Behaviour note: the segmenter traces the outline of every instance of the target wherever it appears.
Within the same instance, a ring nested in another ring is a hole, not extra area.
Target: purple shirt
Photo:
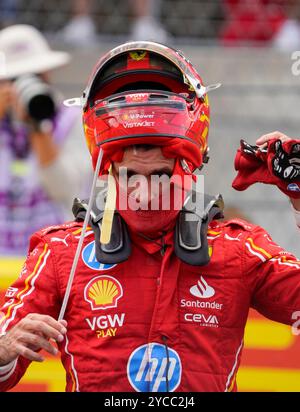
[[[0,123],[0,255],[26,255],[30,237],[34,232],[45,226],[59,224],[64,220],[64,214],[63,207],[50,199],[40,183],[37,160],[30,151],[24,125],[11,125],[7,119]],[[70,131],[79,113],[76,109],[62,107],[55,119],[53,136],[57,144],[63,143]]]

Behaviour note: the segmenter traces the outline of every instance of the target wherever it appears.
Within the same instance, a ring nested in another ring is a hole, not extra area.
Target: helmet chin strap
[[[103,155],[103,150],[104,149],[100,148],[95,169],[91,190],[90,195],[89,201],[82,229],[79,241],[77,246],[75,255],[69,277],[65,293],[59,315],[57,320],[62,320],[64,317],[69,298],[74,278],[76,271],[77,266],[83,243],[87,227],[89,221],[96,190],[96,186],[102,161]]]
[[[108,184],[107,197],[103,216],[101,232],[100,243],[105,245],[109,243],[111,238],[112,227],[115,209],[116,207],[116,198],[117,196],[116,185],[114,177],[112,174],[112,165],[110,165],[109,169]]]

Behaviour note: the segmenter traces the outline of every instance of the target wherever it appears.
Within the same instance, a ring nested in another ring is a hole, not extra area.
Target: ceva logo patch
[[[108,264],[104,264],[100,262],[96,259],[95,246],[95,241],[92,241],[92,242],[85,246],[82,252],[82,259],[85,264],[85,265],[94,270],[107,270],[112,268],[117,265]]]
[[[127,368],[127,376],[132,387],[139,392],[174,392],[179,385],[181,380],[182,368],[180,357],[176,351],[159,343],[149,343],[139,347],[133,351],[128,361]]]
[[[86,301],[90,303],[92,310],[104,309],[117,307],[118,300],[123,296],[123,290],[121,285],[119,281],[113,277],[104,275],[102,276],[98,276],[92,279],[86,286],[84,292],[84,296]]]

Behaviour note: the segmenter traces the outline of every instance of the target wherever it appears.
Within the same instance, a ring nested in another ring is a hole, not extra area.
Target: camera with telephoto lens
[[[39,77],[35,75],[31,74],[27,74],[20,77],[15,80],[14,84],[19,98],[21,102],[26,109],[29,115],[36,123],[40,123],[46,120],[50,120],[51,121],[54,117],[57,111],[55,94],[52,88]]]

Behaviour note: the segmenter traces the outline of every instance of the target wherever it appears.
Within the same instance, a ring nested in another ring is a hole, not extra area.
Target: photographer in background
[[[0,75],[0,255],[22,255],[26,253],[28,240],[32,233],[43,226],[58,224],[67,218],[74,197],[83,192],[83,183],[87,178],[89,160],[83,143],[80,113],[77,108],[65,108],[62,104],[63,97],[50,85],[49,71],[69,63],[70,57],[66,52],[52,51],[43,36],[33,27],[25,25],[14,25],[0,31],[0,51],[4,56],[5,66]]]

